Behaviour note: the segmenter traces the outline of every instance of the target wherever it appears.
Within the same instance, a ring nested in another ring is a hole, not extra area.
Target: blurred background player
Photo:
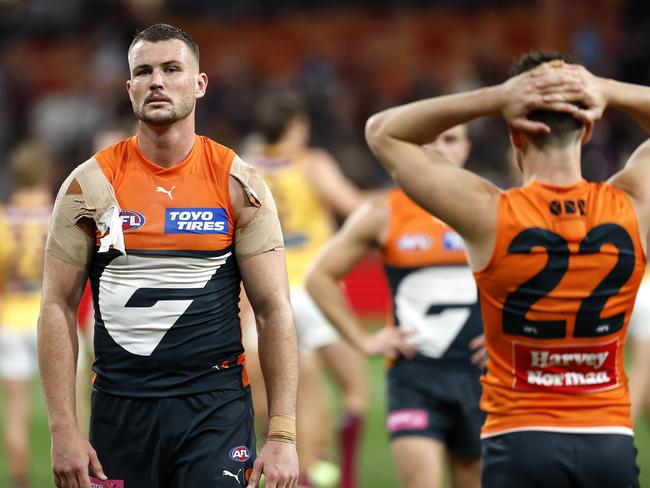
[[[444,462],[449,459],[452,487],[478,488],[480,484],[480,429],[485,417],[478,406],[481,390],[479,378],[482,369],[471,362],[482,362],[482,350],[473,353],[471,348],[482,345],[482,327],[475,283],[467,266],[461,238],[449,227],[412,202],[400,189],[394,189],[384,199],[367,203],[351,215],[342,228],[327,244],[316,260],[307,278],[307,288],[317,304],[344,337],[366,355],[385,355],[393,360],[388,375],[388,408],[387,427],[391,440],[391,448],[401,485],[408,488],[443,486]],[[373,335],[367,333],[348,305],[339,282],[363,258],[374,249],[380,249],[393,298],[393,322],[397,327],[389,327]],[[460,125],[446,131],[427,147],[455,166],[463,167],[471,148],[466,126]]]
[[[650,417],[650,270],[647,269],[638,291],[629,327],[630,348],[632,356],[629,372],[629,385],[632,402],[631,411],[632,419],[636,422],[641,416]]]
[[[15,147],[8,160],[14,189],[6,204],[0,210],[0,375],[3,381],[5,416],[3,424],[3,440],[5,444],[12,488],[23,488],[29,486],[30,446],[29,437],[32,400],[32,381],[37,373],[36,335],[41,293],[44,249],[53,203],[50,187],[51,161],[45,149],[35,141],[26,141]]]
[[[310,125],[306,109],[300,96],[290,91],[279,91],[262,97],[256,112],[257,135],[248,140],[242,157],[265,178],[275,199],[284,236],[288,274],[300,348],[300,377],[298,399],[298,447],[302,473],[315,480],[326,474],[318,471],[327,469],[323,461],[331,430],[327,397],[320,367],[322,363],[333,376],[340,391],[343,413],[338,423],[342,488],[356,487],[356,467],[363,412],[366,408],[368,384],[363,357],[342,340],[316,307],[304,288],[306,270],[319,250],[335,230],[334,215],[344,218],[362,203],[363,195],[341,172],[336,162],[325,150],[310,147]],[[255,402],[259,410],[263,408],[263,400]],[[257,396],[262,389],[258,387],[253,389]]]
[[[563,53],[535,51],[522,56],[512,67],[509,79],[499,85],[424,100],[383,111],[369,119],[365,133],[370,146],[408,195],[457,230],[467,245],[468,260],[478,285],[489,356],[480,405],[487,415],[482,431],[482,486],[505,488],[594,486],[616,488],[639,487],[627,380],[623,366],[623,351],[627,327],[646,262],[645,250],[650,221],[650,141],[639,146],[624,168],[604,183],[588,183],[581,174],[581,150],[606,107],[620,109],[650,131],[650,88],[597,77]],[[525,185],[503,192],[476,174],[452,167],[422,151],[421,144],[457,124],[500,113],[506,121]]]

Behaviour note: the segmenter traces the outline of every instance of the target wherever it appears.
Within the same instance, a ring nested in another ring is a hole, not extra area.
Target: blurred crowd
[[[4,161],[13,146],[26,139],[35,139],[45,145],[57,163],[59,177],[93,154],[95,134],[107,130],[133,131],[134,122],[124,83],[128,76],[126,49],[137,29],[157,20],[175,23],[191,33],[202,47],[202,68],[209,76],[208,94],[198,108],[198,131],[237,149],[251,131],[255,104],[264,93],[290,86],[306,97],[312,120],[313,144],[331,150],[346,174],[364,189],[388,185],[388,178],[371,156],[362,138],[366,117],[382,108],[424,97],[503,81],[511,61],[529,49],[544,48],[571,51],[595,73],[638,83],[650,83],[650,16],[647,2],[615,0],[462,1],[386,0],[379,1],[293,0],[218,2],[191,0],[0,0],[0,161]],[[598,127],[593,141],[584,152],[585,175],[597,181],[610,175],[644,136],[633,124],[612,112]],[[476,123],[470,128],[473,148],[469,166],[505,187],[519,182],[507,152],[507,134],[503,122],[495,118]],[[0,197],[8,193],[6,178],[1,178]]]

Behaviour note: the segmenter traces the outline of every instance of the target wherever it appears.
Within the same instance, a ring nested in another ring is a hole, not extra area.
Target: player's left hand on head
[[[265,488],[293,488],[297,487],[299,473],[298,462],[298,458],[295,444],[271,440],[267,440],[260,452],[254,464],[252,473],[248,481],[247,488],[255,488],[259,486],[260,479],[262,474],[265,476]]]
[[[487,350],[485,342],[485,338],[484,334],[480,334],[474,338],[470,341],[469,346],[472,351],[471,362],[481,368],[484,368],[487,362],[488,356]]]

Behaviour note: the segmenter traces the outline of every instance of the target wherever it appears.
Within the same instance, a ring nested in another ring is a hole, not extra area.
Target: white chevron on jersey
[[[406,331],[415,332],[407,339],[423,355],[434,358],[441,358],[461,330],[471,313],[471,306],[477,302],[476,286],[471,271],[466,266],[450,266],[448,267],[431,267],[423,268],[408,274],[399,284],[395,297],[396,316],[400,325]],[[431,306],[453,305],[453,308],[446,308],[436,314],[427,314]]]
[[[193,300],[160,300],[150,307],[125,307],[126,303],[139,288],[203,288],[232,253],[229,252],[221,256],[213,257],[180,257],[127,254],[117,257],[107,265],[99,280],[99,306],[104,325],[115,342],[132,354],[150,356],[161,341],[166,333],[191,304]]]

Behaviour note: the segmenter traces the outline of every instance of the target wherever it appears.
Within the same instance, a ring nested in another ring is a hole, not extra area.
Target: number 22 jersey
[[[571,186],[557,186],[535,181],[504,193],[498,205],[496,243],[491,260],[483,270],[475,273],[481,304],[489,356],[487,371],[483,378],[482,409],[488,414],[481,437],[522,430],[538,430],[580,433],[616,433],[632,435],[627,380],[623,367],[623,351],[627,327],[646,262],[633,205],[625,193],[607,183],[590,183],[583,180]]]

